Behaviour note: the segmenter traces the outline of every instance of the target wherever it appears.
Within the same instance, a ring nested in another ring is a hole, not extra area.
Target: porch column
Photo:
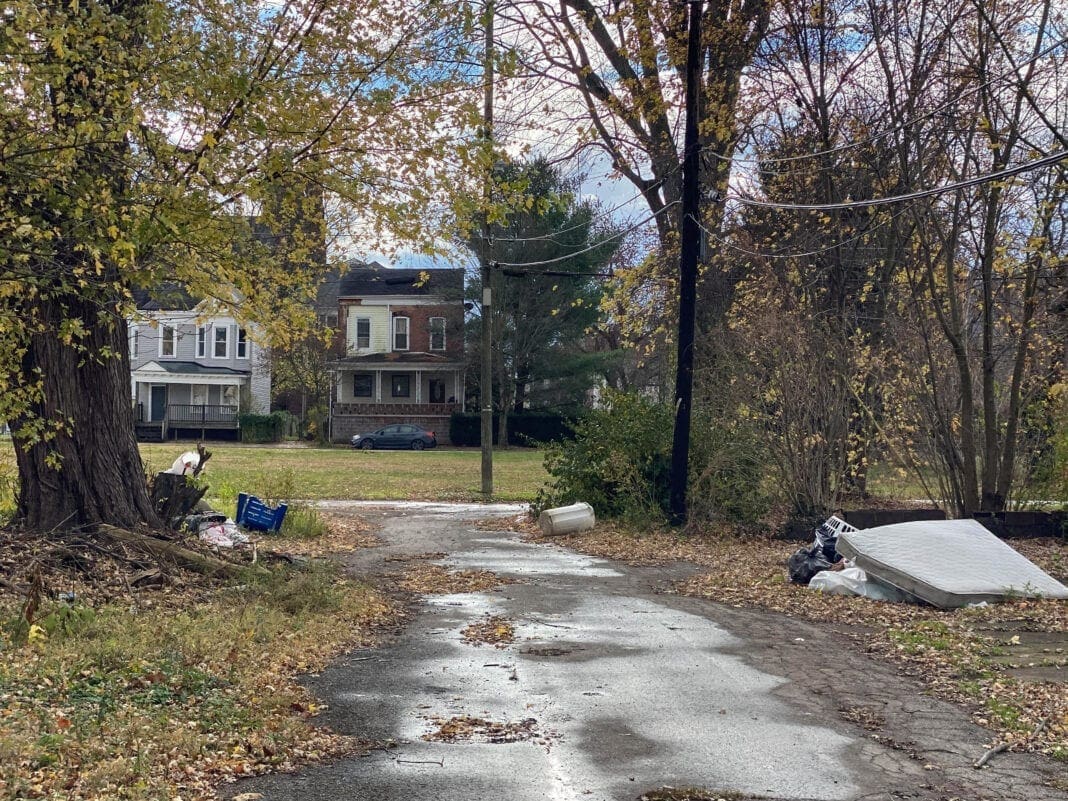
[[[377,369],[373,372],[375,387],[375,404],[382,404],[382,370]]]
[[[416,370],[415,375],[416,380],[415,383],[415,403],[420,405],[421,401],[421,371]]]

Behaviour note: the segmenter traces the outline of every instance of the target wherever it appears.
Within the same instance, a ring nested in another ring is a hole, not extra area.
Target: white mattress
[[[841,554],[854,559],[857,565],[875,578],[941,608],[952,608],[985,601],[994,602],[1013,596],[1042,597],[1068,599],[1068,588],[1050,576],[974,520],[938,520],[900,523],[839,534],[837,549]]]

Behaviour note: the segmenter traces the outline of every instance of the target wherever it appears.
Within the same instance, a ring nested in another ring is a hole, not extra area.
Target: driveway
[[[1000,754],[982,771],[970,766],[985,751],[989,733],[975,726],[956,708],[924,696],[920,687],[852,646],[848,632],[801,623],[787,618],[664,593],[691,568],[634,568],[519,539],[518,534],[474,528],[473,517],[515,514],[513,509],[410,504],[391,508],[364,506],[358,512],[381,526],[382,546],[350,555],[349,569],[370,579],[397,568],[398,558],[446,551],[443,563],[458,569],[483,569],[517,581],[490,593],[426,596],[416,606],[407,628],[381,649],[353,652],[307,683],[330,707],[321,720],[337,730],[391,744],[367,756],[240,783],[231,792],[262,792],[265,801],[359,799],[382,801],[624,801],[666,786],[700,788],[732,798],[799,799],[1068,799],[1047,784],[1065,769],[1037,756]],[[515,640],[501,648],[464,642],[462,630],[492,614],[515,624]],[[468,739],[441,739],[451,732]]]

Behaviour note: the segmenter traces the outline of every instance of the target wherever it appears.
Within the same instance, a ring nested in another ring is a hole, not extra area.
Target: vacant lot
[[[347,448],[316,448],[287,445],[246,445],[213,441],[205,445],[213,454],[206,471],[210,497],[226,502],[234,499],[240,490],[275,499],[381,500],[386,499],[474,501],[483,500],[480,490],[480,451],[473,449],[437,449],[430,451],[357,451]],[[532,500],[546,479],[541,451],[530,449],[515,449],[494,452],[494,500],[521,502]],[[141,451],[148,473],[167,469],[182,452],[195,449],[195,442],[172,442],[161,444],[142,444]],[[11,440],[0,440],[0,511],[11,499],[15,474]]]
[[[285,496],[309,499],[368,500],[395,499],[480,500],[480,452],[476,450],[386,451],[356,451],[346,448],[320,448],[236,445],[228,443],[209,443],[207,447],[213,455],[206,469],[211,495],[225,497],[232,492],[248,490],[263,495],[279,498]],[[532,500],[545,479],[541,452],[524,449],[496,452],[494,459],[495,498],[510,501]],[[191,443],[142,444],[141,451],[149,472],[167,468],[181,452],[195,447]]]

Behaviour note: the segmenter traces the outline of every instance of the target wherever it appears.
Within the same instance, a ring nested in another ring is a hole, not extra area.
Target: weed
[[[296,539],[313,539],[322,537],[328,533],[329,527],[315,507],[302,504],[295,504],[288,507],[280,533],[284,537]]]

